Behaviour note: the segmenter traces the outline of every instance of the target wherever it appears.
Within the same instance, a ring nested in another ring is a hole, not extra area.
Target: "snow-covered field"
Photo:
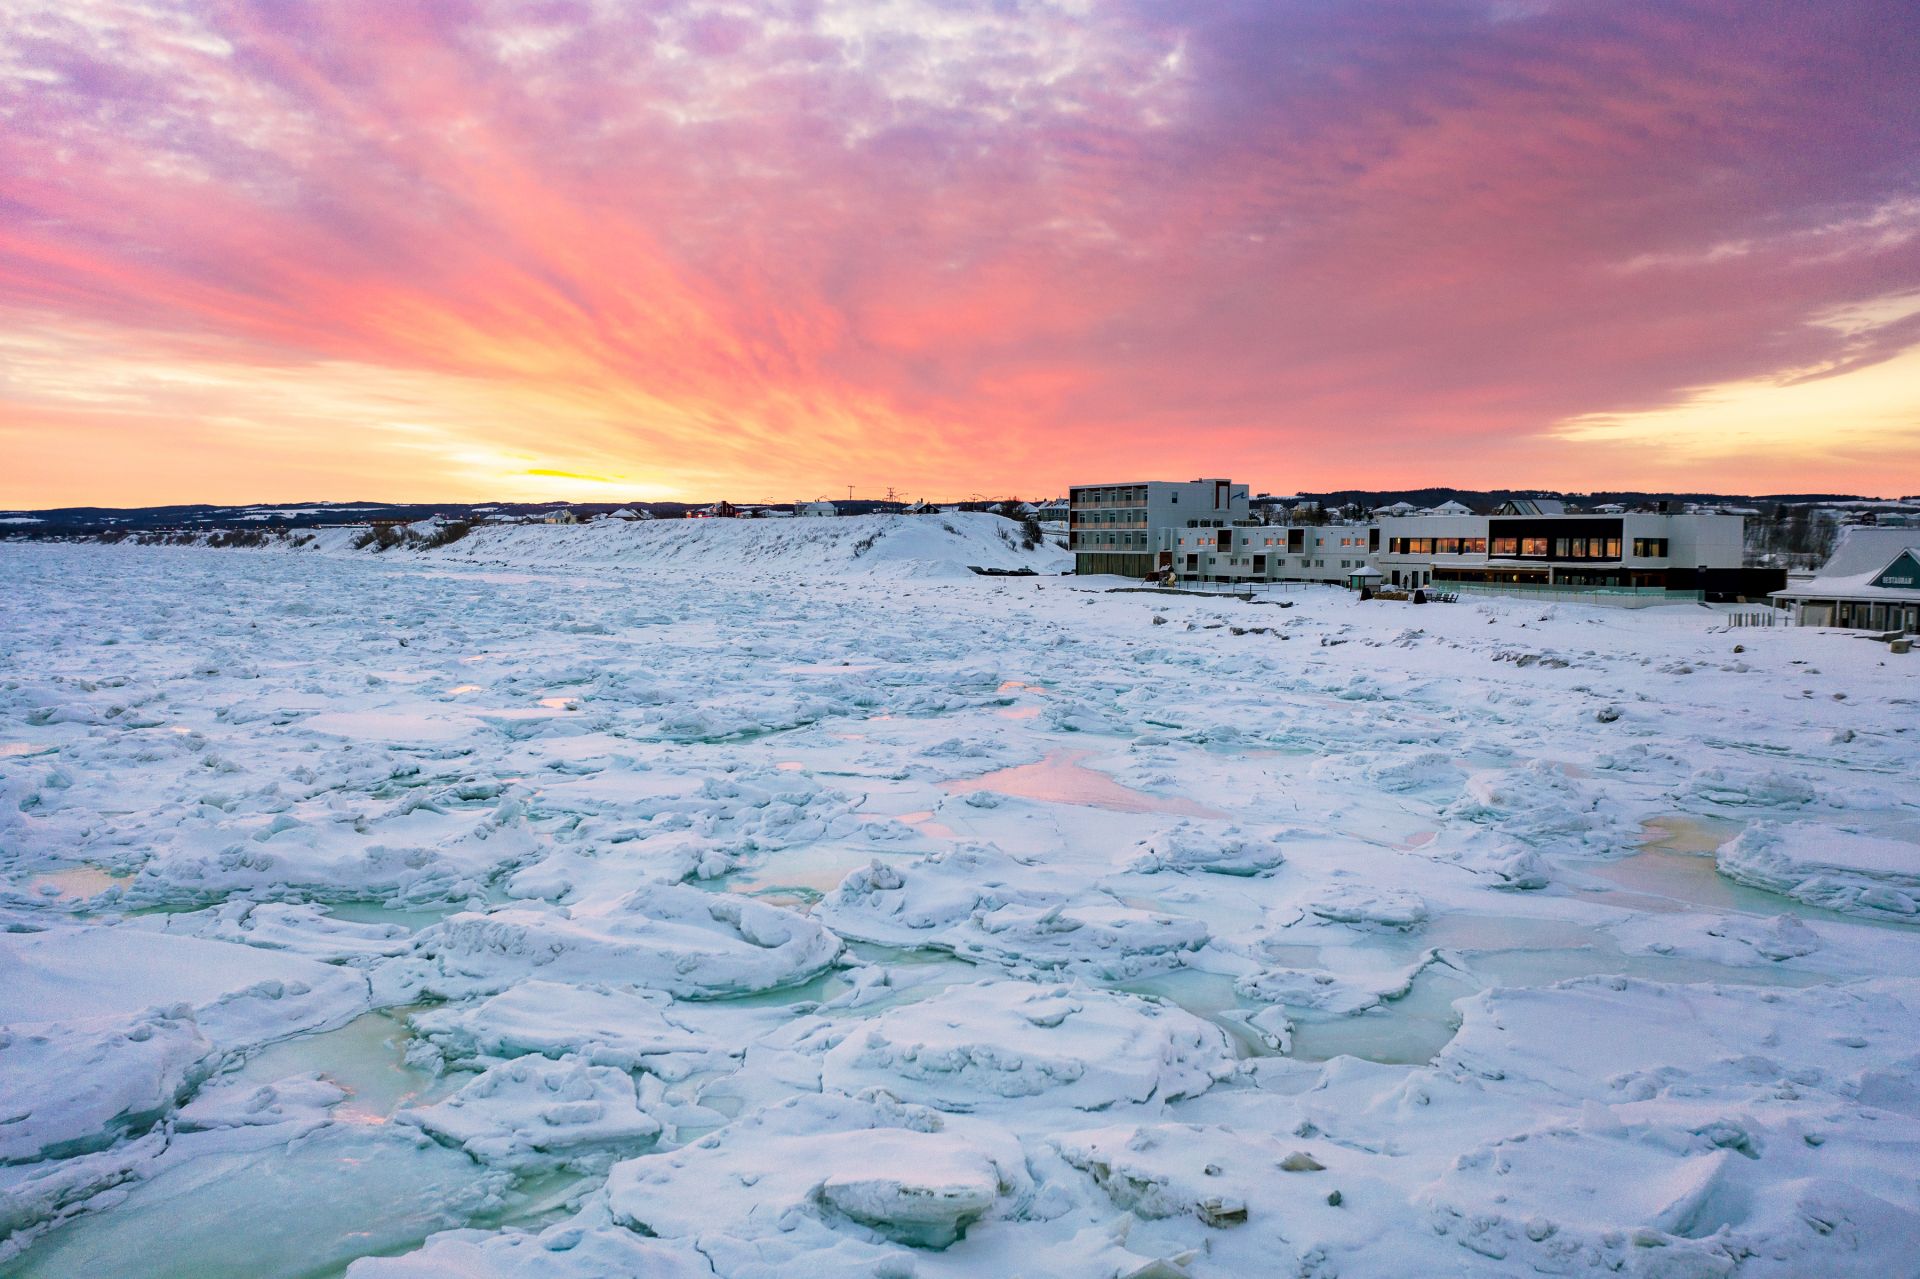
[[[482,531],[437,553],[0,546],[0,1275],[174,1277],[1037,1276],[1908,1275],[1920,1246],[1920,661],[1837,632],[1717,629],[1707,608],[1604,611],[1503,601],[1418,607],[1307,587],[1256,602],[1106,591],[1112,579],[969,577],[964,563],[1060,565],[975,519]]]

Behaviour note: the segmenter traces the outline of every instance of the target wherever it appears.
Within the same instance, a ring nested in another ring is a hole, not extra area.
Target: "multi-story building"
[[[1370,564],[1378,529],[1365,524],[1342,523],[1323,525],[1263,525],[1160,529],[1156,546],[1161,571],[1171,571],[1177,580],[1221,582],[1311,582],[1346,583],[1354,570]]]
[[[1388,585],[1415,587],[1446,584],[1658,589],[1706,592],[1711,595],[1764,594],[1764,583],[1748,583],[1743,568],[1743,521],[1741,516],[1650,512],[1610,514],[1562,513],[1555,514],[1386,516],[1379,520],[1380,548],[1376,563]]]
[[[1159,532],[1172,529],[1228,528],[1248,518],[1248,489],[1229,480],[1208,478],[1184,482],[1149,481],[1073,487],[1069,499],[1070,544],[1079,574],[1115,574],[1143,578],[1157,571]]]
[[[1249,517],[1247,489],[1222,478],[1178,483],[1155,482],[1075,487],[1070,496],[1071,545],[1079,574],[1167,575],[1188,582],[1316,582],[1353,584],[1357,573],[1376,568],[1381,586],[1506,589],[1552,588],[1620,593],[1700,592],[1710,599],[1762,598],[1785,583],[1780,570],[1743,568],[1743,517],[1737,514],[1657,511],[1566,512],[1562,503],[1543,500],[1510,503],[1495,515],[1473,515],[1454,503],[1427,513],[1378,516],[1370,523],[1260,525]]]

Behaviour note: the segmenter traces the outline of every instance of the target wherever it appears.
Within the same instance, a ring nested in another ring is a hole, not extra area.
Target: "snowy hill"
[[[1026,551],[1019,523],[987,513],[957,513],[937,516],[879,515],[825,519],[606,521],[577,526],[517,525],[479,526],[462,539],[429,554],[505,566],[615,565],[684,570],[690,574],[726,571],[796,571],[846,575],[927,578],[968,575],[970,565],[997,568],[1031,568],[1040,573],[1059,573],[1071,567],[1071,556],[1046,543]]]
[[[433,519],[404,527],[408,540],[384,549],[359,545],[368,538],[368,529],[339,527],[279,534],[263,530],[237,539],[226,533],[165,535],[166,544],[405,557],[430,557],[521,569],[612,566],[680,571],[687,575],[789,573],[902,578],[965,577],[972,565],[1055,574],[1072,568],[1072,556],[1046,542],[1027,550],[1019,523],[988,513],[952,513],[940,515],[869,515],[826,519],[601,521],[580,525],[509,524],[477,526],[444,546],[427,546],[446,525]]]

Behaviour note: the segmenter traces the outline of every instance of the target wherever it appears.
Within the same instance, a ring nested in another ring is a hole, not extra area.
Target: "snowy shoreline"
[[[272,555],[187,547],[0,544],[0,1067],[0,1277],[129,1272],[159,1276],[980,1275],[1165,1276],[1618,1273],[1653,1276],[1901,1273],[1920,1228],[1910,1154],[1920,1136],[1920,816],[1915,669],[1876,644],[1808,629],[1719,634],[1700,607],[1622,612],[1501,600],[1419,607],[1304,586],[1284,611],[1222,599],[1105,592],[1118,581],[970,576],[965,565],[1065,567],[982,516],[481,529],[438,551]]]

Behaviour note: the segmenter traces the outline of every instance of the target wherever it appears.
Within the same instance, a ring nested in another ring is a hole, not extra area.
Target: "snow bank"
[[[1784,895],[1807,904],[1865,917],[1920,923],[1920,845],[1812,823],[1757,822],[1716,851],[1719,872],[1734,880]]]

